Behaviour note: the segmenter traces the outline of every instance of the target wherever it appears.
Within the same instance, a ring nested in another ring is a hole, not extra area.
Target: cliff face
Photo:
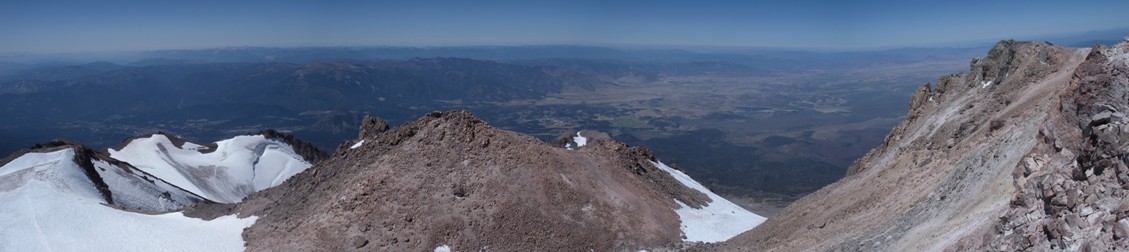
[[[726,249],[795,251],[800,250],[865,250],[912,251],[950,249],[996,250],[1094,249],[1105,250],[1129,248],[1129,202],[1125,198],[1129,183],[1125,151],[1129,149],[1129,128],[1123,112],[1129,110],[1127,76],[1127,44],[1087,49],[1064,48],[1043,43],[1004,41],[993,47],[985,58],[972,60],[969,73],[942,77],[935,86],[924,85],[912,97],[906,119],[889,133],[884,143],[853,164],[845,178],[799,200],[762,225],[719,246]]]

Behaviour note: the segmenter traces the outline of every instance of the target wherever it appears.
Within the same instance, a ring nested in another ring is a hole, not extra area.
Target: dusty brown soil
[[[431,113],[415,122],[390,129],[382,122],[368,117],[360,139],[344,144],[332,157],[293,177],[281,185],[255,194],[236,207],[226,206],[202,207],[192,214],[205,215],[236,211],[242,216],[255,215],[261,218],[243,233],[250,251],[429,251],[440,245],[447,245],[454,251],[600,251],[635,250],[677,246],[681,238],[673,197],[694,206],[709,202],[707,196],[685,187],[649,163],[654,157],[649,151],[592,135],[588,144],[576,150],[568,150],[525,135],[493,128],[466,111]],[[361,139],[365,142],[356,149],[347,148]]]

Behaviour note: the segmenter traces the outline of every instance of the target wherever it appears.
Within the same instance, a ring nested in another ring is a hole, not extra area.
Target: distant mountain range
[[[705,54],[674,50],[629,51],[595,47],[561,46],[533,47],[369,48],[237,48],[210,50],[183,50],[148,52],[145,59],[125,65],[102,61],[79,64],[43,63],[0,74],[0,116],[19,122],[15,125],[42,125],[63,122],[83,121],[94,122],[128,120],[139,116],[151,121],[169,114],[186,115],[178,119],[218,119],[233,123],[253,117],[288,118],[298,114],[325,114],[319,111],[363,111],[385,115],[399,122],[416,113],[403,111],[413,106],[426,107],[437,102],[471,103],[537,99],[569,89],[593,90],[625,77],[651,81],[663,76],[717,75],[722,76],[748,76],[811,69],[816,64],[883,64],[920,61],[952,56],[951,49],[917,49],[867,55],[794,53],[783,55],[750,56],[735,54]],[[340,131],[326,125],[341,124],[314,117],[325,122],[311,130],[323,128],[332,133]],[[448,58],[415,58],[435,55],[479,57],[484,59]],[[355,123],[356,118],[336,117],[338,122]],[[319,142],[324,148],[332,144]]]
[[[565,92],[599,94],[608,88],[629,89],[626,85],[660,85],[667,78],[731,80],[780,75],[810,75],[834,80],[828,72],[957,58],[963,61],[981,50],[923,48],[894,50],[872,53],[826,53],[787,51],[763,51],[732,53],[707,53],[682,50],[635,50],[574,46],[401,48],[397,47],[264,48],[254,47],[205,50],[178,50],[140,53],[129,58],[98,57],[99,61],[76,63],[72,61],[24,61],[8,64],[2,60],[20,60],[22,56],[0,56],[0,82],[0,116],[9,123],[0,126],[0,151],[12,151],[58,137],[67,137],[95,147],[111,147],[124,137],[164,130],[191,138],[214,139],[271,128],[298,135],[324,149],[332,149],[357,132],[355,126],[365,113],[380,115],[395,123],[403,123],[422,113],[436,110],[471,109],[509,129],[549,137],[564,126],[538,117],[554,116],[583,117],[583,125],[612,131],[610,122],[593,120],[592,116],[619,117],[636,113],[613,104],[530,107],[514,105],[523,101],[536,101]],[[821,171],[795,183],[763,183],[759,188],[795,193],[809,191],[833,180],[845,168],[814,161],[803,166],[817,166]],[[729,144],[720,146],[726,151],[710,151],[720,158],[712,163],[739,163],[719,153],[749,153],[752,148],[734,149]],[[670,120],[683,120],[679,114],[674,117],[642,119],[666,127],[678,127]],[[671,159],[694,160],[693,152],[678,152],[667,146],[655,147],[673,153],[684,153]],[[727,81],[726,85],[758,85],[758,82]],[[664,142],[677,147],[677,142],[699,137],[689,136]],[[643,145],[642,138],[623,136],[626,141]],[[450,56],[480,57],[480,59],[454,58]],[[747,158],[758,158],[762,155],[742,155]]]
[[[225,48],[104,53],[29,54],[18,53],[0,54],[0,77],[24,70],[45,66],[78,65],[102,61],[131,66],[221,63],[283,63],[302,64],[318,61],[364,61],[376,59],[401,60],[417,58],[464,58],[507,62],[512,61],[551,59],[579,59],[605,61],[640,62],[674,62],[719,61],[759,66],[769,63],[779,64],[783,60],[802,60],[819,59],[828,65],[846,60],[865,60],[874,55],[883,55],[888,59],[919,60],[929,55],[940,57],[952,56],[952,51],[982,50],[985,46],[918,48],[906,48],[871,51],[841,52],[782,49],[744,49],[740,48],[668,49],[617,48],[590,46],[557,45],[539,46],[477,46],[421,47],[362,46],[354,47],[295,47],[289,48],[267,47],[229,47]],[[1100,40],[1114,39],[1104,37]]]
[[[600,79],[566,69],[455,58],[432,58],[428,59],[316,62],[302,64],[278,63],[222,63],[127,66],[104,63],[39,68],[8,76],[0,85],[0,116],[13,123],[8,126],[29,125],[53,125],[57,123],[78,121],[99,122],[128,120],[140,116],[146,120],[157,120],[175,117],[180,120],[203,119],[233,123],[254,118],[293,118],[307,111],[317,122],[320,111],[348,110],[395,115],[416,113],[400,109],[443,101],[464,102],[498,102],[521,99],[536,99],[568,89],[593,89],[610,83]],[[324,127],[336,123],[329,120],[312,129],[324,129],[336,135],[335,129]],[[355,119],[337,117],[350,125],[355,125]]]

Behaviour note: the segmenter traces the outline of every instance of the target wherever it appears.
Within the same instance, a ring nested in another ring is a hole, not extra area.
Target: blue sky
[[[592,1],[217,1],[14,1],[0,1],[0,52],[75,52],[202,48],[234,46],[360,46],[377,45],[410,46],[571,44],[617,46],[693,46],[798,48],[843,50],[906,47],[951,46],[1003,39],[1129,27],[1129,1]]]

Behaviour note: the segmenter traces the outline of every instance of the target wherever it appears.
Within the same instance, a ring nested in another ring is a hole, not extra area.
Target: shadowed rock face
[[[291,146],[295,153],[303,157],[307,162],[316,163],[327,158],[330,156],[312,144],[298,139],[292,135],[281,133],[271,129],[263,130],[256,134],[266,137],[264,138],[278,140]]]
[[[604,138],[595,138],[582,148],[570,150],[550,145],[531,136],[495,129],[466,111],[432,113],[413,122],[390,129],[378,118],[366,118],[355,148],[342,148],[331,157],[278,186],[252,195],[233,209],[214,208],[206,211],[236,211],[243,215],[261,216],[257,223],[243,233],[250,251],[362,250],[381,251],[428,251],[446,244],[454,251],[502,250],[506,251],[621,250],[676,246],[680,241],[679,216],[672,210],[678,207],[672,197],[697,207],[710,201],[704,194],[684,186],[649,162],[655,158],[649,151]]]
[[[907,118],[887,136],[885,143],[858,160],[845,178],[799,200],[762,225],[722,244],[701,249],[768,251],[874,250],[897,251],[946,250],[1129,250],[1129,175],[1124,152],[1129,149],[1129,121],[1124,114],[1129,108],[1129,64],[1129,46],[1125,43],[1112,47],[1077,49],[1053,46],[1045,43],[1002,41],[985,58],[972,60],[969,73],[942,77],[934,88],[925,84],[911,99]]]

